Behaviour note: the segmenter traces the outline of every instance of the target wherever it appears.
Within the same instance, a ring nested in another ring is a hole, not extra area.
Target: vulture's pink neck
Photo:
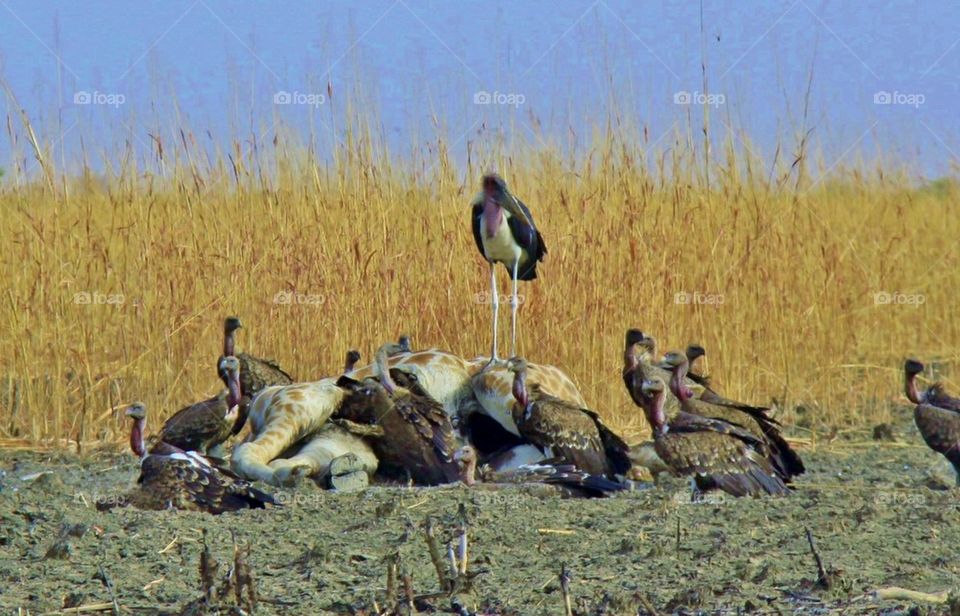
[[[146,451],[144,441],[144,435],[146,419],[144,418],[138,418],[134,420],[130,437],[130,446],[135,455],[142,458],[146,455]]]
[[[689,400],[694,393],[685,385],[684,380],[687,374],[688,368],[687,362],[674,367],[671,375],[670,386],[672,392],[679,400],[684,401]]]

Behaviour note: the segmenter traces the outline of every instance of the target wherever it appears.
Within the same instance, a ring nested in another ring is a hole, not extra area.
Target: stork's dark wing
[[[483,203],[482,199],[478,198],[474,200],[472,207],[471,219],[472,223],[472,232],[478,249],[481,255],[486,259],[486,255],[483,247],[481,233],[483,213]]]
[[[510,230],[514,241],[528,253],[529,260],[519,263],[517,279],[522,280],[532,280],[536,278],[536,264],[542,260],[547,251],[542,237],[536,229],[527,224],[517,216],[510,216],[507,221]],[[508,271],[510,271],[510,266],[506,264]]]

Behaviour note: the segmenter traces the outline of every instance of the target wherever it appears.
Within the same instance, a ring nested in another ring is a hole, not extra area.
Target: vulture
[[[239,419],[239,407],[241,400],[239,377],[240,364],[236,357],[229,356],[220,359],[219,372],[228,389],[216,396],[180,409],[163,424],[158,436],[158,441],[185,451],[196,451],[204,454],[208,454],[235,433],[234,428]]]
[[[369,433],[369,441],[380,463],[379,472],[393,479],[408,477],[416,484],[435,485],[457,481],[459,473],[453,455],[461,444],[448,415],[440,404],[427,394],[415,379],[403,385],[397,385],[386,362],[391,355],[401,351],[399,343],[389,343],[380,347],[375,356],[375,376],[358,382],[346,376],[340,378],[338,385],[348,390],[348,397],[333,416],[335,420],[345,420],[359,425],[379,426],[383,430]]]
[[[268,386],[293,384],[294,380],[288,373],[281,369],[274,360],[258,358],[245,353],[235,353],[235,331],[243,327],[239,317],[232,316],[226,318],[224,324],[223,356],[235,356],[240,362],[240,383],[242,395],[251,399],[260,391]]]
[[[148,452],[143,441],[146,421],[146,409],[142,403],[136,403],[127,408],[126,415],[133,419],[130,440],[132,450],[140,459],[140,475],[137,481],[138,487],[126,498],[126,503],[141,509],[156,510],[170,509],[200,511],[215,514],[243,509],[260,508],[276,504],[274,497],[255,488],[228,470],[213,465],[208,459],[194,451],[187,451],[160,440]]]
[[[629,329],[625,338],[623,380],[629,394],[636,405],[642,407],[643,401],[641,393],[642,384],[646,379],[659,378],[666,382],[670,380],[670,371],[661,365],[656,359],[657,342],[653,337],[637,329]],[[690,379],[686,379],[685,385],[696,394],[702,393],[704,387]],[[676,400],[672,399],[666,401],[668,412],[672,413],[679,410]]]
[[[940,383],[936,383],[921,393],[916,382],[916,376],[924,370],[924,366],[920,361],[908,359],[905,366],[906,395],[915,405],[914,419],[920,433],[928,447],[944,456],[952,465],[956,473],[956,483],[960,488],[960,399],[949,396]]]
[[[704,347],[696,343],[692,343],[686,347],[685,353],[689,366],[687,377],[694,382],[703,386],[707,389],[709,389],[710,380],[708,376],[692,371],[697,359],[706,355]]]
[[[343,373],[347,374],[353,371],[357,363],[360,361],[361,357],[359,351],[351,349],[346,354],[346,355]]]
[[[770,462],[766,444],[762,438],[730,422],[683,411],[668,419],[664,407],[666,387],[662,379],[656,377],[645,381],[641,387],[646,417],[653,430],[654,449],[674,475],[692,477],[697,488],[702,491],[719,489],[735,497],[769,494],[774,495],[787,495],[790,491]]]
[[[802,474],[805,470],[802,460],[780,433],[780,424],[767,414],[768,409],[734,402],[715,394],[707,396],[712,390],[706,390],[700,399],[693,398],[693,392],[685,385],[688,361],[683,353],[673,351],[664,355],[664,364],[671,367],[670,390],[680,402],[681,412],[724,421],[750,433],[763,441],[771,463],[779,478],[786,482],[790,482],[794,476]]]
[[[544,461],[539,463],[522,465],[507,471],[491,470],[488,466],[481,469],[482,483],[493,487],[499,484],[545,484],[557,487],[564,495],[574,497],[603,497],[624,489],[624,485],[601,476],[588,474],[571,464],[554,463],[550,461]],[[454,456],[461,468],[460,481],[470,488],[477,485],[477,471],[478,453],[471,445],[465,445],[458,450]]]
[[[515,400],[512,411],[514,420],[522,438],[541,449],[547,458],[555,457],[591,475],[600,475],[612,479],[627,472],[631,465],[628,455],[629,448],[623,440],[604,425],[597,413],[543,392],[537,385],[526,387],[527,363],[523,358],[514,357],[507,361],[507,368],[514,373],[512,394]]]

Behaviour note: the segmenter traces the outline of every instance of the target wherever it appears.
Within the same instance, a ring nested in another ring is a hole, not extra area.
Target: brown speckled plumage
[[[235,356],[240,362],[240,384],[242,394],[246,397],[252,398],[264,388],[275,385],[286,385],[291,384],[295,381],[292,376],[283,370],[275,360],[258,358],[246,353],[235,353],[235,331],[243,327],[238,317],[226,317],[224,326],[223,356]]]
[[[933,450],[943,455],[952,465],[956,473],[957,486],[960,487],[960,399],[949,396],[940,383],[935,383],[921,393],[917,387],[916,378],[924,369],[924,365],[916,360],[907,360],[905,367],[905,387],[907,397],[917,405],[914,412],[915,423],[925,443]]]
[[[605,426],[596,413],[545,393],[536,385],[526,386],[526,362],[518,357],[508,361],[508,368],[514,371],[514,395],[516,399],[513,409],[513,418],[523,438],[538,447],[590,474],[601,475],[612,478],[629,470],[631,464],[627,455],[628,447],[622,439]]]
[[[141,456],[140,476],[137,481],[138,487],[125,498],[125,503],[141,509],[163,510],[170,509],[201,511],[213,514],[251,508],[262,508],[275,502],[272,496],[254,488],[248,483],[229,471],[215,466],[207,459],[195,452],[188,452],[159,440],[148,453],[143,444],[146,415],[143,405],[138,403],[130,408],[127,413],[134,420],[131,435],[131,445],[135,453]]]
[[[670,390],[680,403],[680,407],[683,412],[693,415],[721,420],[749,432],[764,443],[769,462],[784,482],[790,482],[792,478],[805,472],[805,468],[800,457],[783,437],[780,432],[778,422],[768,415],[768,408],[748,405],[728,400],[717,395],[707,396],[713,390],[706,390],[700,399],[693,398],[690,390],[680,384],[685,383],[689,364],[685,355],[675,351],[665,355],[665,364],[672,368]]]
[[[581,470],[572,464],[552,463],[543,463],[523,465],[515,469],[504,471],[496,471],[485,467],[477,469],[478,453],[471,445],[463,446],[454,457],[461,466],[460,480],[469,487],[477,486],[478,473],[482,485],[489,487],[505,484],[546,484],[556,487],[564,496],[579,497],[603,497],[624,489],[623,485],[599,475],[592,475]]]
[[[387,344],[378,351],[376,357],[378,378],[367,378],[362,381],[355,381],[346,377],[340,379],[339,384],[351,391],[334,416],[360,424],[383,426],[383,436],[369,439],[380,463],[380,473],[390,478],[401,479],[408,475],[416,484],[435,485],[455,481],[458,475],[453,456],[461,444],[443,407],[412,381],[407,381],[410,389],[394,383],[387,369],[387,358],[398,351],[398,344]]]
[[[227,389],[216,396],[180,409],[163,424],[158,436],[158,440],[183,450],[205,453],[225,441],[233,432],[234,425],[237,421],[240,401],[238,372],[239,364],[236,358],[228,357],[220,361],[221,376]]]
[[[666,386],[661,379],[655,378],[644,383],[642,390],[644,395],[644,409],[654,432],[654,445],[657,453],[672,471],[679,476],[692,476],[700,490],[720,489],[734,496],[758,495],[762,494],[789,495],[789,489],[780,478],[768,458],[769,452],[763,439],[744,429],[723,420],[695,415],[682,411],[668,420],[663,407]]]

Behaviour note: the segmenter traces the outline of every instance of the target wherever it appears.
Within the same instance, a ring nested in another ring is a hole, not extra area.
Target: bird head
[[[453,459],[458,462],[464,465],[471,462],[476,462],[477,458],[477,453],[475,448],[470,445],[465,445],[454,453]]]
[[[913,359],[907,359],[904,368],[905,374],[909,377],[915,376],[921,373],[926,369],[923,363],[917,360]]]
[[[483,176],[482,183],[483,192],[485,197],[492,198],[499,203],[502,203],[507,194],[507,187],[504,179],[495,173],[489,173]]]
[[[353,370],[354,366],[360,361],[361,357],[360,352],[354,349],[352,349],[347,352],[346,356],[345,365],[345,372],[349,372]]]
[[[398,345],[403,352],[408,353],[412,352],[410,335],[404,334],[399,337],[398,341]]]
[[[670,351],[663,356],[663,364],[669,369],[675,369],[688,363],[687,357],[684,353],[677,351]]]
[[[518,374],[526,372],[528,366],[527,362],[524,358],[520,357],[513,357],[508,360],[506,364],[507,370],[515,374]]]
[[[483,177],[482,184],[482,197],[485,202],[494,204],[508,211],[512,216],[521,220],[531,228],[536,227],[528,214],[520,204],[518,200],[508,191],[505,181],[498,175],[494,173],[488,173]]]
[[[146,418],[146,408],[144,403],[140,402],[134,402],[127,407],[125,411],[125,416],[129,417],[135,420],[141,420]]]
[[[465,485],[472,486],[475,482],[475,478],[476,466],[478,457],[475,448],[469,445],[465,445],[456,451],[453,457],[461,469],[460,478]]]
[[[697,359],[706,355],[704,347],[697,343],[692,343],[687,346],[685,353],[689,363],[693,363]]]
[[[660,393],[665,392],[665,384],[663,380],[658,377],[653,378],[644,381],[641,389],[644,395],[651,398]]]
[[[239,317],[233,316],[228,316],[224,322],[224,333],[230,334],[239,329],[243,327]]]
[[[625,346],[628,349],[634,346],[641,343],[647,336],[645,333],[638,329],[630,329],[626,331]]]
[[[916,380],[916,376],[924,371],[925,365],[921,362],[914,359],[907,359],[904,366],[905,380],[905,395],[913,404],[919,404],[924,401],[925,396],[920,393]]]

